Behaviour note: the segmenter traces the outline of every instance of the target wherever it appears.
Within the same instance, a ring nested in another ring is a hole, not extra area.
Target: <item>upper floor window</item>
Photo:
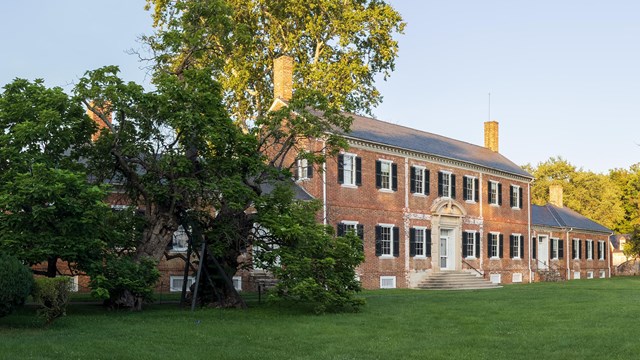
[[[424,227],[415,227],[410,229],[410,256],[421,257],[431,257],[431,230]]]
[[[499,233],[488,233],[488,258],[503,258],[503,235]]]
[[[419,166],[412,166],[410,176],[410,184],[411,192],[415,194],[429,195],[430,179],[430,174],[429,170],[423,167]]]
[[[297,162],[297,169],[296,178],[300,180],[302,180],[312,178],[313,174],[313,166],[309,164],[308,160],[303,158],[304,159],[298,159]]]
[[[380,224],[375,227],[376,235],[376,256],[388,257],[392,256],[397,258],[399,255],[399,228],[398,228],[391,224]]]
[[[464,188],[463,198],[465,201],[474,202],[479,202],[479,182],[478,178],[469,176],[463,176],[463,190]]]
[[[519,186],[515,185],[511,185],[510,190],[510,206],[513,208],[517,208],[522,209],[523,207],[522,199],[523,193],[523,189]]]
[[[498,205],[498,206],[502,205],[502,187],[500,183],[498,182],[492,181],[488,181],[488,203],[494,205]]]
[[[361,186],[361,158],[356,156],[355,154],[346,153],[338,155],[338,183],[342,184],[346,186]]]
[[[456,195],[455,188],[455,175],[449,172],[440,171],[438,174],[438,195],[441,197],[448,197],[454,199]]]
[[[562,259],[564,256],[564,247],[563,240],[555,238],[551,238],[551,259]]]
[[[466,231],[462,233],[463,238],[462,251],[462,258],[479,258],[480,254],[480,236],[479,232],[473,231]]]
[[[518,234],[513,234],[511,235],[510,236],[510,256],[511,258],[522,259],[524,258],[524,238],[522,235]]]
[[[182,252],[187,251],[188,245],[188,236],[185,230],[181,224],[173,234],[172,239],[172,251],[177,252]]]
[[[387,160],[376,160],[376,187],[380,189],[397,191],[397,164],[395,164],[391,161]]]
[[[586,251],[587,259],[589,260],[593,260],[593,240],[586,240]]]
[[[598,241],[598,259],[601,260],[605,260],[606,258],[606,252],[605,241]]]

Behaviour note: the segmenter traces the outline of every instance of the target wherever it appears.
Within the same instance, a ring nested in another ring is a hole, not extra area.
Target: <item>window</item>
[[[510,236],[510,256],[511,258],[520,259],[524,258],[524,238],[522,235],[518,234],[513,234],[511,235]]]
[[[399,228],[398,228],[391,224],[380,224],[376,226],[376,256],[387,257],[399,257]]]
[[[463,200],[470,202],[479,202],[479,181],[477,178],[469,176],[463,176]]]
[[[397,165],[387,160],[376,160],[376,188],[384,190],[390,190],[397,191]]]
[[[429,180],[430,174],[429,170],[423,167],[417,166],[412,166],[410,176],[410,183],[411,193],[416,194],[429,195],[430,179]]]
[[[463,258],[479,258],[480,252],[479,246],[480,244],[480,234],[475,231],[466,231],[462,233],[463,239],[462,250],[462,254]]]
[[[301,180],[312,178],[313,174],[313,166],[309,164],[308,160],[306,159],[298,159],[297,162],[297,168],[296,179]]]
[[[361,158],[356,156],[355,154],[346,153],[338,155],[338,182],[344,186],[361,186]]]
[[[71,280],[70,289],[68,289],[72,292],[78,292],[79,290],[79,279],[78,275],[74,275],[76,276],[71,277],[72,282]]]
[[[362,240],[361,249],[364,250],[364,226],[356,221],[343,221],[337,224],[337,236],[344,236],[348,233],[351,232],[357,236]]]
[[[234,276],[232,279],[233,285],[235,290],[239,292],[240,291],[242,291],[242,277],[240,276]]]
[[[501,274],[490,274],[490,282],[494,284],[500,284],[501,282]]]
[[[605,278],[606,276],[606,271],[604,270],[600,270],[599,273],[599,277],[601,278]]]
[[[523,278],[522,273],[513,273],[512,276],[512,283],[521,283]]]
[[[588,271],[587,274],[587,279],[593,279],[594,277],[594,272],[592,271]]]
[[[182,290],[183,283],[184,277],[182,276],[170,276],[170,291],[173,292],[181,292]],[[191,286],[194,282],[195,281],[195,277],[191,276],[189,276],[187,280],[187,290],[189,290]]]
[[[396,277],[394,276],[380,276],[380,288],[383,289],[391,289],[396,288]]]
[[[573,274],[573,278],[575,279],[579,279],[581,278],[581,274],[580,271],[574,271]]]
[[[605,260],[606,258],[606,254],[605,241],[598,241],[598,260]]]
[[[415,227],[410,229],[410,256],[421,257],[431,257],[431,230],[424,227]]]
[[[455,192],[455,175],[449,172],[444,172],[442,171],[438,173],[438,195],[441,197],[448,197],[454,199],[456,195]]]
[[[500,183],[493,181],[489,181],[488,184],[488,200],[489,204],[494,205],[498,205],[498,206],[502,205],[502,187]]]
[[[515,209],[523,209],[522,200],[523,191],[521,187],[516,185],[511,185],[510,188],[510,206]]]
[[[177,230],[173,233],[172,240],[172,252],[186,252],[188,247],[188,237],[186,232],[182,225],[180,225]]]
[[[502,258],[503,256],[502,252],[503,248],[503,235],[498,233],[489,233],[488,238],[488,257],[493,259]]]
[[[583,257],[582,256],[582,241],[578,239],[573,239],[572,242],[572,257],[574,260],[578,260]]]
[[[593,240],[586,240],[586,249],[587,259],[589,260],[593,260]]]
[[[556,238],[552,238],[551,241],[551,259],[561,259],[564,257],[563,240],[558,239]]]

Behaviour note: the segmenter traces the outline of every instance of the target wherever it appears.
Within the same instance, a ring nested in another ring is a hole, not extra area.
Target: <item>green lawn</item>
[[[297,307],[260,303],[253,296],[248,299],[249,311],[205,309],[192,312],[179,309],[173,304],[150,305],[143,313],[109,312],[96,305],[84,304],[70,306],[67,317],[60,319],[47,329],[37,326],[32,307],[0,319],[0,359],[93,359],[155,359],[159,358],[184,359],[453,359],[636,359],[640,357],[640,278],[615,278],[571,281],[566,283],[543,283],[509,286],[496,290],[442,292],[411,290],[382,290],[364,292],[367,304],[359,314],[332,314],[321,316],[303,313]]]

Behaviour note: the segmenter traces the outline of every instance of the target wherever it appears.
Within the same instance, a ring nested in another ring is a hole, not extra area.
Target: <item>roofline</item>
[[[406,154],[416,154],[429,157],[433,160],[439,161],[445,164],[452,165],[462,168],[474,167],[478,170],[482,170],[488,173],[492,173],[496,175],[503,176],[514,177],[521,181],[529,182],[533,182],[534,177],[510,172],[488,167],[483,165],[454,158],[445,157],[443,156],[414,150],[410,149],[362,139],[344,134],[338,134],[348,140],[355,142],[359,142],[364,145],[371,145],[379,147],[383,147],[389,149],[393,149],[399,152],[403,152]]]
[[[579,232],[584,233],[597,234],[610,236],[612,233],[612,231],[604,231],[590,230],[573,227],[569,227],[569,226],[562,227],[547,225],[536,224],[532,222],[531,226],[533,227],[531,228],[549,228],[558,229],[558,231],[566,232],[569,231],[573,233]]]

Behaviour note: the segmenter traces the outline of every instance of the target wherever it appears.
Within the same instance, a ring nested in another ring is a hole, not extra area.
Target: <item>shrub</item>
[[[31,292],[33,284],[33,277],[30,269],[21,263],[18,259],[4,254],[0,254],[0,317],[8,315],[18,306],[22,306]]]
[[[71,278],[63,276],[64,277],[48,278],[37,278],[35,282],[35,288],[33,294],[34,299],[40,306],[38,313],[43,319],[46,324],[51,324],[55,319],[66,315],[66,309],[68,304],[71,285]]]

